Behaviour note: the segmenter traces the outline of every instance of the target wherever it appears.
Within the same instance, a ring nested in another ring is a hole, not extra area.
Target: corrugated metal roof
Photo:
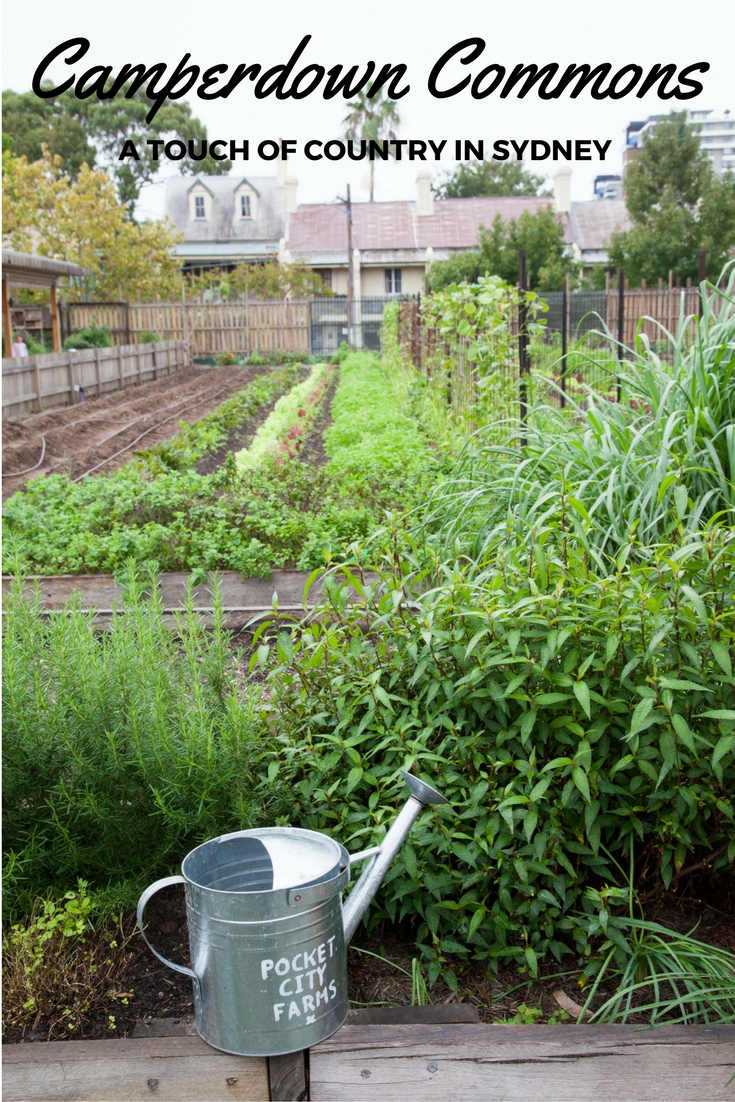
[[[572,202],[570,216],[573,238],[583,253],[593,251],[606,251],[612,234],[615,230],[628,231],[632,225],[628,216],[625,201],[621,199],[604,199],[584,202]]]
[[[9,250],[2,250],[3,275],[13,286],[52,286],[59,278],[80,277],[87,274],[87,269],[70,262],[57,260],[32,254],[26,254]]]
[[[433,215],[418,215],[416,202],[403,201],[353,204],[353,247],[362,251],[409,250],[432,248],[469,249],[477,244],[481,226],[490,227],[498,214],[505,221],[519,218],[524,211],[535,213],[553,202],[547,197],[483,197],[434,201]],[[347,252],[347,227],[345,210],[341,204],[301,205],[296,213],[289,215],[287,247],[292,254],[308,254],[330,252]],[[565,218],[565,240],[570,240],[568,222]]]

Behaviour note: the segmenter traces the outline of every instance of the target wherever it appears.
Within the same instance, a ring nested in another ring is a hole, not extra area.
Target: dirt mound
[[[172,437],[178,430],[178,421],[192,422],[201,418],[268,367],[230,366],[218,368],[190,368],[173,376],[70,407],[49,411],[15,422],[5,423],[3,432],[3,501],[33,478],[53,473],[66,473],[75,480],[95,471],[107,472],[126,463],[135,447],[146,448]]]

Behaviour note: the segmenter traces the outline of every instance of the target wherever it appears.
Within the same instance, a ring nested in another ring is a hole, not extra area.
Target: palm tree
[[[347,140],[372,140],[377,141],[396,140],[396,129],[402,124],[395,101],[386,98],[382,89],[372,99],[364,92],[359,93],[356,99],[348,104],[350,111],[343,121],[345,128],[345,136]],[[374,173],[375,161],[370,159],[370,202],[374,202]],[[390,156],[396,156],[393,151]]]

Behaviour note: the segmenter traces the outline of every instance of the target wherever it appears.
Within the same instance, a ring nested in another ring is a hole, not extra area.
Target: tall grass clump
[[[82,877],[94,892],[118,893],[129,904],[144,881],[172,869],[191,846],[215,834],[254,825],[279,813],[273,801],[263,800],[258,776],[268,745],[267,731],[252,692],[239,691],[217,595],[212,629],[207,632],[189,604],[179,617],[176,633],[166,626],[157,587],[141,583],[128,571],[124,603],[104,632],[95,628],[92,615],[73,602],[63,611],[43,616],[36,595],[27,595],[20,580],[15,581],[5,607],[3,661],[3,841],[6,873],[5,904],[11,913],[29,912],[36,897],[67,891]]]
[[[551,520],[568,526],[599,549],[614,554],[628,544],[642,548],[698,530],[715,519],[730,525],[735,521],[735,302],[733,298],[734,269],[726,292],[703,289],[701,318],[682,317],[674,334],[662,329],[662,339],[652,343],[642,332],[620,366],[621,401],[610,401],[587,388],[583,400],[570,401],[565,411],[539,400],[532,403],[527,424],[510,426],[504,444],[492,443],[494,427],[479,430],[469,442],[451,480],[438,486],[428,512],[428,526],[439,534],[440,547],[451,548],[458,539],[464,551],[476,558],[507,539],[530,540],[535,527]]]

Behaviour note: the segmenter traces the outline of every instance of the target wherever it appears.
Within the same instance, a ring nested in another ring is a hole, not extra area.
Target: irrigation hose
[[[2,472],[2,478],[9,477],[7,478],[18,477],[30,473],[40,467],[44,459],[46,448],[46,440],[44,436],[41,437],[42,443],[42,447],[40,459],[38,461],[35,465],[20,472]]]

